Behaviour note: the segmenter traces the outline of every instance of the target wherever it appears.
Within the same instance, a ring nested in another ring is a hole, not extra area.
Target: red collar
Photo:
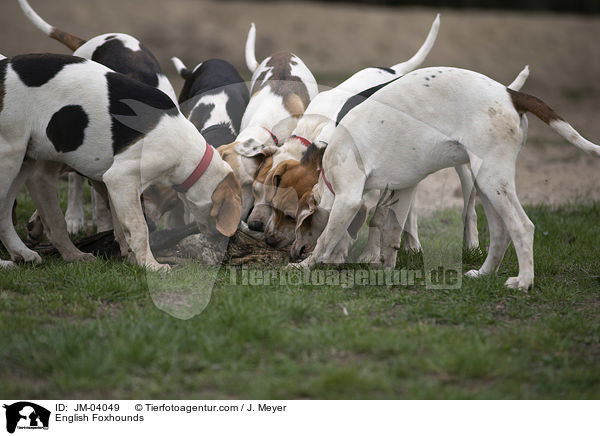
[[[267,131],[271,136],[276,146],[279,146],[279,142],[277,136],[270,130],[265,127],[262,128]]]
[[[210,164],[214,153],[214,148],[207,143],[206,148],[204,155],[199,163],[192,173],[183,183],[179,184],[173,186],[173,189],[178,192],[183,193],[187,192],[202,176],[205,172]]]
[[[308,148],[312,143],[312,142],[305,138],[297,135],[292,135],[291,138],[299,140],[304,146]]]
[[[321,175],[324,182],[326,186],[330,191],[334,196],[335,194],[335,193],[332,186],[325,175],[324,171],[324,167],[322,167],[321,170]]]

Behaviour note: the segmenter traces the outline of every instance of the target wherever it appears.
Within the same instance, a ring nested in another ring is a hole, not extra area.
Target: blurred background
[[[438,40],[423,66],[444,65],[472,69],[506,84],[510,83],[525,65],[531,65],[531,75],[523,90],[543,99],[590,140],[600,143],[600,14],[600,0],[563,1],[559,0],[446,0],[404,1],[369,0],[349,2],[273,1],[123,0],[30,0],[31,4],[41,16],[57,27],[86,39],[107,32],[124,32],[135,36],[154,52],[178,92],[183,82],[177,77],[170,61],[171,56],[179,56],[189,67],[212,57],[221,57],[233,63],[245,78],[251,78],[244,61],[244,45],[250,22],[257,24],[257,57],[261,59],[278,50],[291,50],[301,57],[323,85],[335,85],[366,66],[388,66],[410,58],[422,44],[437,13],[441,13],[441,25]],[[547,202],[558,203],[577,197],[581,200],[600,199],[600,162],[575,150],[537,119],[530,117],[530,139],[519,160],[517,184],[520,196],[525,203]],[[23,15],[16,0],[3,0],[0,4],[0,53],[8,56],[28,52],[69,52],[64,46],[40,33]]]

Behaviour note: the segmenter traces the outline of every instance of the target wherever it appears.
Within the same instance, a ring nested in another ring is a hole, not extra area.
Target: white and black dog
[[[566,140],[584,151],[600,156],[600,147],[588,141],[542,101],[530,95],[515,91],[481,74],[456,68],[436,67],[417,70],[389,83],[364,102],[350,110],[337,127],[324,154],[321,177],[312,194],[298,212],[297,243],[304,245],[295,250],[309,252],[312,248],[309,241],[319,237],[311,254],[302,264],[306,266],[328,262],[333,251],[361,206],[363,192],[374,189],[388,189],[394,192],[395,202],[390,209],[384,229],[382,252],[386,268],[394,268],[401,230],[404,225],[418,183],[428,175],[443,168],[469,163],[489,223],[490,243],[487,257],[481,269],[468,272],[468,276],[474,277],[496,273],[511,239],[515,247],[519,264],[519,274],[505,281],[507,287],[525,289],[532,287],[534,282],[533,251],[534,226],[525,213],[516,195],[515,182],[515,165],[518,154],[526,139],[527,123],[526,112],[530,112],[546,123]]]
[[[249,92],[247,86],[235,68],[225,60],[217,59],[210,59],[196,66],[193,70],[189,70],[179,58],[174,57],[172,60],[178,72],[185,82],[179,97],[180,109],[185,116],[193,123],[208,143],[217,148],[234,141],[239,132],[241,121],[249,99]],[[150,228],[154,227],[162,217],[166,215],[165,226],[169,228],[177,228],[185,225],[188,221],[183,205],[178,199],[175,191],[168,187],[155,185],[144,191],[144,201],[146,217]]]
[[[243,115],[248,104],[249,98],[249,91],[243,79],[233,65],[223,59],[209,59],[196,66],[193,70],[189,70],[178,57],[174,57],[172,60],[178,72],[185,82],[179,96],[179,102],[182,113],[196,126],[208,143],[216,147],[233,142],[239,133]]]
[[[146,187],[158,183],[174,187],[201,227],[214,234],[232,235],[238,227],[241,213],[241,189],[231,169],[204,139],[192,123],[183,116],[169,96],[157,89],[115,72],[97,63],[78,57],[42,54],[18,56],[0,61],[0,239],[10,253],[12,260],[41,262],[39,255],[26,247],[15,232],[11,218],[12,205],[20,188],[30,175],[41,174],[42,180],[34,180],[36,187],[32,192],[32,197],[47,230],[50,240],[66,258],[83,258],[82,254],[70,241],[56,195],[56,171],[34,171],[37,164],[56,168],[65,164],[92,180],[104,182],[110,198],[116,237],[120,244],[122,254],[129,254],[132,261],[152,269],[164,268],[153,258],[148,241],[148,231],[141,205],[140,195]]]
[[[318,86],[312,73],[299,57],[288,51],[278,52],[266,58],[259,64],[255,55],[256,28],[252,23],[246,43],[246,62],[249,69],[253,74],[250,86],[251,97],[241,122],[241,130],[235,141],[219,149],[222,156],[232,167],[242,187],[244,203],[242,216],[245,221],[253,205],[252,185],[261,163],[261,158],[273,153],[290,134],[312,99],[318,94]]]
[[[155,56],[134,37],[126,34],[118,33],[110,33],[97,36],[87,41],[79,37],[56,28],[45,21],[33,10],[26,0],[18,0],[23,12],[36,27],[48,36],[60,42],[75,52],[72,55],[93,60],[115,71],[159,89],[168,95],[173,101],[177,102],[175,92],[170,82],[162,72],[160,65]],[[83,178],[75,173],[69,173],[69,187],[68,206],[66,214],[67,228],[70,234],[76,234],[84,228],[83,196]],[[110,213],[100,196],[93,194],[95,222],[99,232],[113,228]],[[35,227],[35,223],[31,221],[30,226]],[[37,234],[41,233],[38,227]]]

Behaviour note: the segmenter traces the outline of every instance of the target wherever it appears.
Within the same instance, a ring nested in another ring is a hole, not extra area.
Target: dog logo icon
[[[48,429],[51,412],[45,408],[30,402],[21,401],[14,403],[11,405],[2,405],[6,410],[6,428],[9,433],[14,433],[16,429]]]

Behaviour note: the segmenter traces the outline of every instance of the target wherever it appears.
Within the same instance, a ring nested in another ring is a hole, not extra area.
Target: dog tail
[[[529,76],[530,72],[530,70],[528,65],[527,64],[524,68],[510,85],[508,85],[508,88],[514,91],[520,91],[521,89],[524,85]]]
[[[186,80],[192,75],[192,71],[188,69],[182,61],[177,57],[172,57],[171,59],[178,73],[182,78]]]
[[[547,124],[561,136],[570,143],[587,153],[593,154],[600,157],[600,146],[593,143],[582,137],[576,130],[545,103],[541,100],[531,95],[507,89],[516,110],[520,113],[530,112]]]
[[[34,25],[46,35],[60,42],[69,48],[74,51],[87,42],[87,41],[69,33],[57,29],[45,21],[34,11],[26,0],[18,0],[20,6],[26,16]]]
[[[0,61],[7,58],[5,57],[7,56],[5,56],[1,54],[0,55]]]
[[[396,74],[405,74],[414,70],[420,66],[428,55],[432,48],[437,38],[440,25],[440,14],[437,15],[432,25],[428,35],[425,41],[418,51],[408,60],[391,67]]]
[[[247,66],[252,74],[257,69],[259,64],[256,59],[255,52],[256,30],[255,24],[251,22],[251,26],[247,38],[245,49],[245,58]]]

